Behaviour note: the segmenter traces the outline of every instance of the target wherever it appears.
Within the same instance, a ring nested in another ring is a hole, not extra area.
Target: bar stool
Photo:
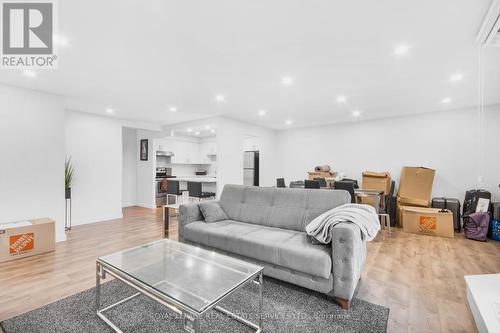
[[[178,196],[182,195],[182,191],[180,189],[180,185],[179,181],[173,180],[167,180],[167,192],[166,190],[167,196],[167,204],[177,204],[178,202]],[[173,198],[173,201],[170,200],[170,198]]]
[[[199,201],[203,200],[201,199],[215,198],[215,193],[211,192],[203,192],[202,189],[202,183],[200,182],[188,182],[187,185],[188,192],[190,197],[198,198]]]

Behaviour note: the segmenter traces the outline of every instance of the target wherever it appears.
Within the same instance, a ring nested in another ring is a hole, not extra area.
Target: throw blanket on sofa
[[[380,224],[378,216],[373,206],[361,204],[344,204],[328,211],[313,219],[306,227],[307,234],[313,237],[320,242],[326,244],[331,243],[331,230],[336,224],[344,222],[356,224],[361,230],[364,239],[370,241],[374,239],[380,229]]]

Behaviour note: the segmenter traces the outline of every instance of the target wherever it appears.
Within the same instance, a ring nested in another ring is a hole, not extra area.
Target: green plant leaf
[[[65,159],[65,188],[70,188],[72,185],[74,178],[74,167],[71,161],[71,157]]]

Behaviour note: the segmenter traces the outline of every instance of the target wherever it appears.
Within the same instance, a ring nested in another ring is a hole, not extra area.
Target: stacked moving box
[[[430,207],[432,187],[435,173],[435,170],[422,167],[403,167],[400,180],[397,197],[397,205],[398,221],[401,227],[405,225],[402,217],[402,206],[423,207]]]
[[[384,194],[387,195],[389,194],[391,186],[391,176],[389,172],[378,172],[366,171],[362,173],[362,189],[367,190],[377,190],[384,191]],[[373,197],[362,197],[362,203],[365,204],[373,205],[374,201]]]

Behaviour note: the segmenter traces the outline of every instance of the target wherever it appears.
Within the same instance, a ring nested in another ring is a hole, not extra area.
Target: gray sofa
[[[347,191],[335,190],[269,188],[234,185],[225,185],[219,203],[230,219],[209,223],[205,222],[198,203],[181,205],[179,220],[179,241],[194,244],[236,257],[263,266],[265,275],[333,296],[338,300],[344,309],[348,309],[350,302],[353,298],[363,269],[366,255],[366,242],[362,239],[359,227],[350,223],[342,223],[335,226],[332,232],[332,245],[313,245],[310,239],[305,232],[305,226],[313,219],[326,211],[346,203],[350,203],[350,195]]]

